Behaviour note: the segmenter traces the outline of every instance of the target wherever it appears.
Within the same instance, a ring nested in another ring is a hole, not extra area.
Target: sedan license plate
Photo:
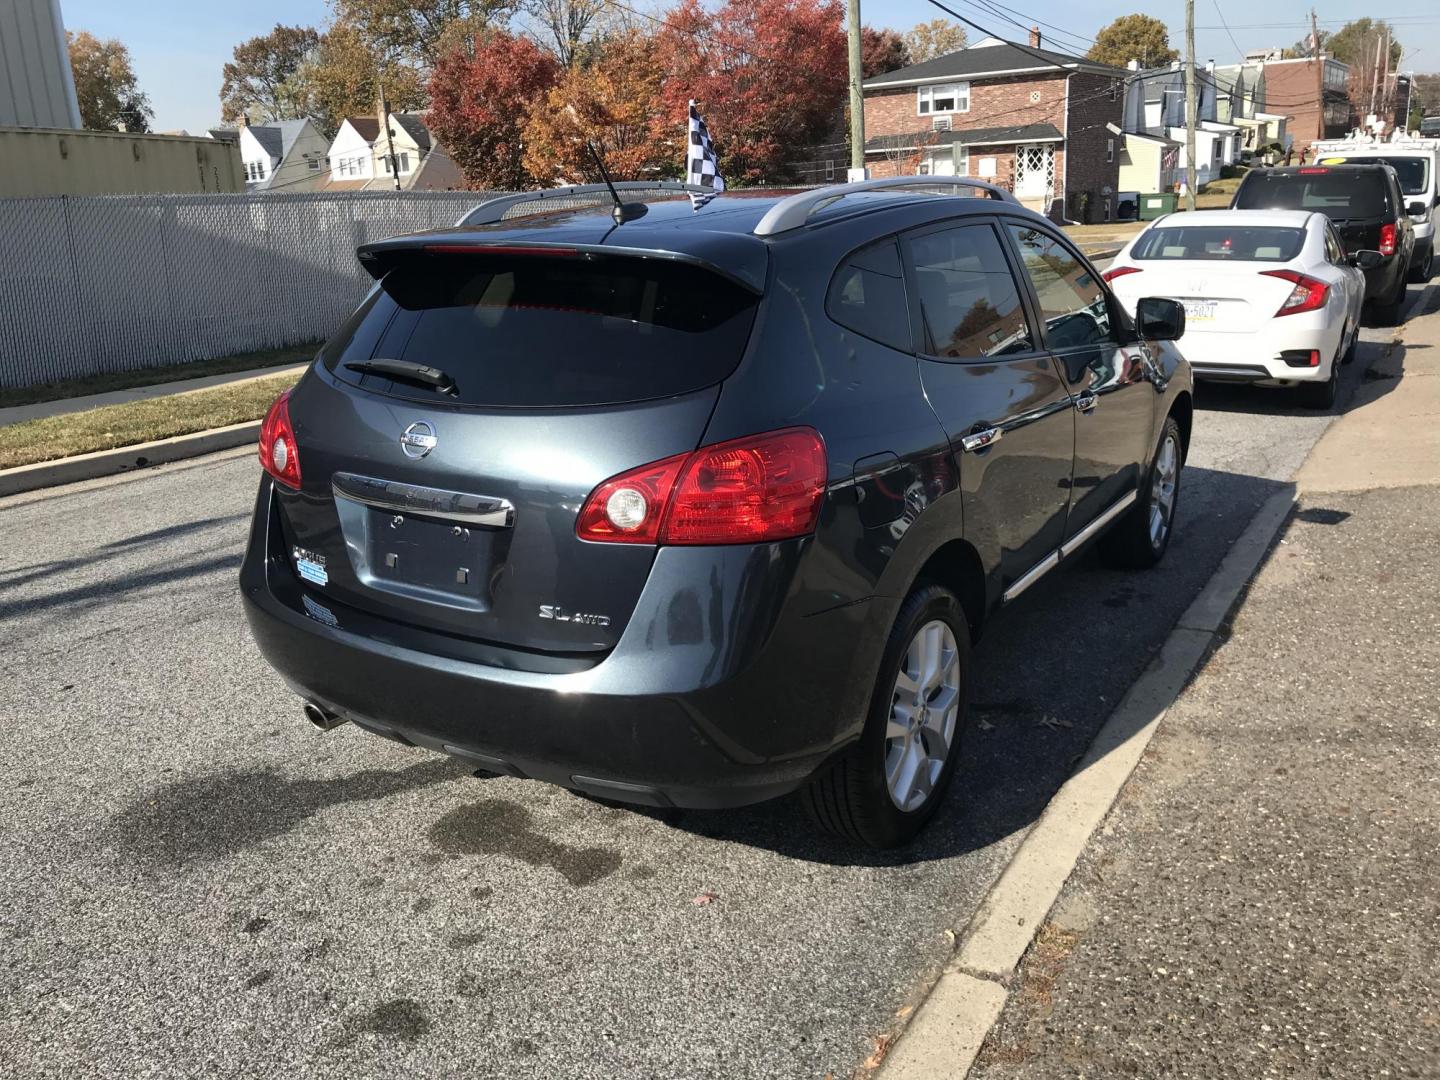
[[[1187,300],[1182,303],[1186,312],[1187,320],[1214,320],[1217,306],[1217,300]]]

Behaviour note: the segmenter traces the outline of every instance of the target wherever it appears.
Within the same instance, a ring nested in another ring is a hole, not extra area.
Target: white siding
[[[3,0],[0,4],[0,126],[12,126],[79,129],[81,125],[58,0]]]

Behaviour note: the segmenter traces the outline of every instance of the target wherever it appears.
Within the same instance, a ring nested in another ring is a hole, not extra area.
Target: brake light
[[[297,443],[288,408],[291,390],[287,389],[279,395],[269,408],[261,426],[258,453],[263,469],[278,482],[294,489],[299,489],[301,485],[301,474]]]
[[[1331,170],[1323,167],[1303,167],[1298,170],[1299,175],[1305,175],[1326,174]]]
[[[804,535],[814,530],[825,490],[827,460],[823,442],[812,428],[794,428],[705,446],[689,454],[678,455],[632,470],[604,482],[590,494],[577,520],[577,535],[584,541],[681,545],[715,545],[769,542]]]
[[[1326,283],[1291,270],[1261,271],[1262,276],[1274,277],[1291,283],[1293,287],[1290,294],[1275,313],[1275,317],[1317,310],[1324,307],[1328,298],[1329,287]]]
[[[1121,277],[1131,274],[1141,272],[1142,268],[1130,266],[1120,266],[1109,269],[1102,273],[1102,278],[1105,282],[1109,283]]]
[[[1391,256],[1396,252],[1397,229],[1396,224],[1383,224],[1380,228],[1378,251],[1385,256]]]

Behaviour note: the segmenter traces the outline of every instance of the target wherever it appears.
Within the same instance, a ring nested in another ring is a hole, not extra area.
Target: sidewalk
[[[1440,793],[1440,543],[1440,315],[1407,324],[1400,347],[1374,370],[1349,412],[1330,429],[1298,476],[1300,507],[1233,618],[1228,639],[1205,663],[1174,707],[1041,930],[971,1076],[983,1080],[1054,1077],[1428,1077],[1440,1075],[1440,974],[1435,945],[1440,909]],[[1421,311],[1438,306],[1433,288]]]
[[[53,416],[68,414],[105,406],[192,392],[217,386],[237,384],[283,374],[299,375],[308,366],[308,362],[292,365],[276,366],[149,385],[122,390],[24,405],[0,408],[0,426]]]

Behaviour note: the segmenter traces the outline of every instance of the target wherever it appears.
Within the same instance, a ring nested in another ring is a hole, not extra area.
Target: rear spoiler
[[[431,255],[495,254],[577,259],[624,258],[670,261],[687,264],[717,275],[756,295],[763,295],[768,267],[768,251],[764,245],[747,236],[711,233],[706,239],[707,255],[724,257],[725,265],[697,254],[656,248],[637,248],[618,245],[512,240],[453,231],[395,238],[363,245],[357,248],[357,257],[367,272],[378,281],[399,264]]]

